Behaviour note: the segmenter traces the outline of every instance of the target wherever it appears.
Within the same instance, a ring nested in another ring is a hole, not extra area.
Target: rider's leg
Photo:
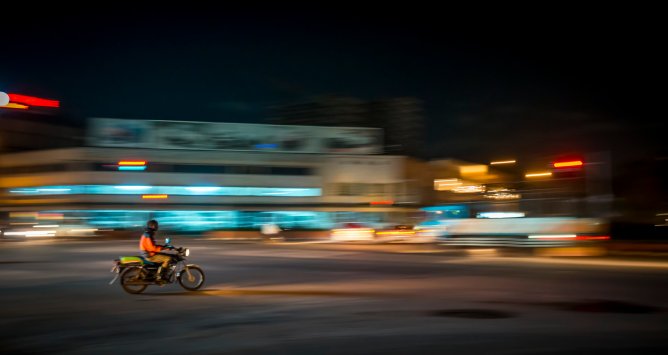
[[[157,277],[155,277],[159,280],[161,279],[163,275],[162,274],[163,270],[167,270],[168,269],[169,259],[168,257],[166,260],[162,262],[157,271]]]
[[[161,263],[156,273],[156,280],[161,280],[162,278],[162,272],[163,270],[168,268],[169,260],[170,262],[170,257],[166,255],[158,254],[156,254],[149,258],[150,261],[158,263]]]

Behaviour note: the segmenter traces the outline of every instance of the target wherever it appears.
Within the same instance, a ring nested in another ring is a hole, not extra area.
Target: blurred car
[[[448,221],[444,220],[429,220],[416,225],[414,229],[417,236],[425,238],[434,238],[434,239],[447,237]]]
[[[260,230],[261,235],[263,241],[267,242],[278,241],[284,241],[285,237],[281,233],[288,230],[287,228],[280,228],[280,226],[274,223],[266,223],[261,225]]]
[[[433,220],[422,222],[415,227],[418,236],[425,238],[431,238],[446,245],[471,246],[538,247],[567,247],[596,244],[610,239],[607,224],[604,220],[596,218],[561,217],[501,217],[500,212],[491,217]]]
[[[60,224],[35,224],[31,226],[17,226],[4,229],[1,236],[5,238],[12,239],[38,238],[43,237],[71,237],[96,236],[96,232],[98,229],[86,225]]]
[[[398,240],[398,241],[411,239],[415,237],[416,232],[413,225],[403,224],[393,225],[376,231],[376,238],[380,240],[391,241]]]
[[[333,241],[373,241],[375,238],[375,229],[368,225],[363,223],[351,222],[347,222],[339,225],[335,228],[331,230],[330,235],[330,239]]]

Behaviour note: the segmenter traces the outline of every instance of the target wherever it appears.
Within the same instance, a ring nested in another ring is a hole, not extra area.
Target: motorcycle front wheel
[[[178,280],[180,285],[185,289],[191,291],[197,290],[203,286],[205,280],[205,276],[203,271],[200,267],[196,266],[187,266],[178,276]]]
[[[120,276],[121,285],[126,292],[133,294],[138,294],[143,292],[147,287],[146,281],[145,280],[146,272],[143,268],[139,267],[130,267],[123,271]]]

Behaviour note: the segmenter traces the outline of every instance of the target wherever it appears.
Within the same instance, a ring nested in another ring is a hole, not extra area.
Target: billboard
[[[146,148],[150,147],[151,138],[150,135],[152,126],[149,121],[121,120],[109,119],[88,119],[86,140],[88,145],[93,146],[129,147]]]
[[[137,120],[106,118],[90,118],[88,122],[87,141],[88,146],[149,148],[160,149],[232,150],[243,151],[265,151],[289,153],[370,154],[382,154],[382,130],[377,128],[303,126],[179,121]]]

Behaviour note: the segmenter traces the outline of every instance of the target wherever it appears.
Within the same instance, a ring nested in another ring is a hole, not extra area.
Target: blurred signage
[[[57,100],[46,99],[32,96],[23,95],[19,94],[10,93],[8,94],[10,102],[29,106],[48,107],[56,108],[60,107],[60,102]]]
[[[367,154],[382,154],[382,130],[377,128],[327,127],[204,122],[170,121],[151,121],[105,118],[90,118],[88,122],[87,142],[89,146],[147,148],[164,149],[230,150],[253,151],[267,151],[297,153]]]

